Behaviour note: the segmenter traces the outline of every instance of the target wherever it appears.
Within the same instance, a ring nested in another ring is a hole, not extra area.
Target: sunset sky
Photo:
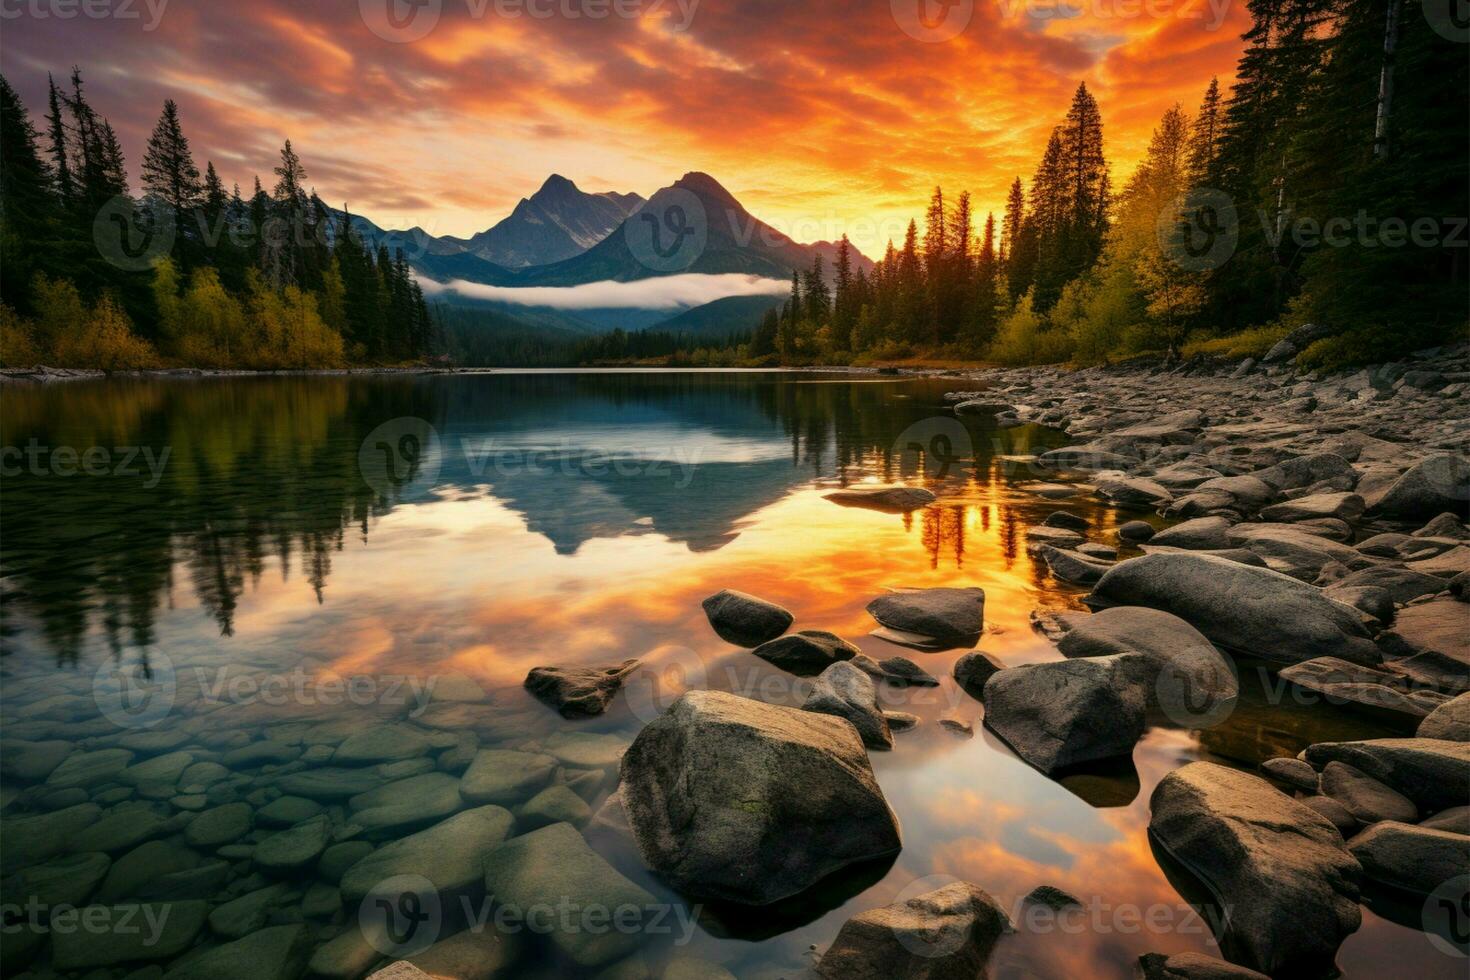
[[[952,195],[968,188],[981,212],[1000,209],[1012,178],[1029,178],[1052,126],[1061,119],[1079,80],[1095,91],[1103,114],[1106,149],[1119,187],[1141,154],[1158,116],[1176,100],[1192,113],[1212,73],[1228,87],[1248,20],[1244,0],[948,0],[811,0],[361,0],[214,2],[199,0],[88,0],[94,16],[64,0],[5,0],[2,69],[41,123],[47,70],[62,76],[81,65],[93,104],[119,129],[134,181],[146,138],[166,97],[175,97],[201,169],[206,158],[247,192],[255,173],[267,184],[282,139],[291,138],[321,196],[392,228],[419,225],[434,234],[468,235],[494,224],[554,171],[590,190],[651,192],[693,169],[713,174],[757,215],[802,242],[848,235],[870,256],[922,210],[936,183]],[[928,3],[927,31],[913,14],[918,2]]]

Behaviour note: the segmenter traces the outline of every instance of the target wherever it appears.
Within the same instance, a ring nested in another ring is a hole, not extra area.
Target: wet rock
[[[1146,522],[1139,520],[1125,522],[1117,530],[1118,537],[1124,541],[1134,543],[1149,541],[1155,534],[1154,528]]]
[[[45,785],[54,789],[81,788],[85,789],[115,780],[120,772],[130,764],[134,757],[134,752],[122,749],[102,749],[94,751],[73,753],[60,762],[45,780]]]
[[[98,851],[114,854],[129,850],[143,842],[164,836],[177,830],[177,824],[171,820],[154,805],[138,802],[132,802],[119,805],[98,821],[72,837],[68,843],[70,850],[79,852]]]
[[[553,666],[532,668],[523,685],[535,696],[568,718],[601,715],[621,688],[626,677],[638,667],[640,662],[636,659],[629,659],[616,666],[597,668],[573,666],[561,667]]]
[[[918,716],[908,712],[885,710],[883,713],[891,732],[899,733],[911,730],[919,724],[920,720]]]
[[[1357,521],[1363,514],[1365,507],[1363,497],[1353,493],[1326,493],[1309,495],[1262,508],[1259,516],[1262,521],[1285,522],[1305,521],[1322,518],[1334,518],[1350,523]]]
[[[805,676],[819,673],[835,662],[849,660],[860,653],[857,647],[833,633],[820,630],[803,630],[759,645],[753,650],[754,654],[780,668]]]
[[[908,658],[897,656],[876,661],[860,654],[851,661],[852,665],[857,667],[876,681],[883,681],[897,687],[918,686],[929,687],[938,686],[939,680]]]
[[[1347,545],[1333,541],[1300,525],[1280,524],[1239,524],[1227,531],[1227,539],[1232,546],[1247,548],[1262,557],[1269,567],[1305,582],[1316,582],[1326,567],[1336,562],[1350,569],[1361,567],[1374,561]]]
[[[1117,560],[1118,553],[1116,547],[1094,542],[1084,542],[1073,549],[1078,553],[1095,560],[1109,562]]]
[[[1416,734],[1418,738],[1437,739],[1464,742],[1470,742],[1470,692],[1458,696],[1436,708],[1419,724]]]
[[[1345,840],[1355,832],[1360,823],[1342,803],[1331,797],[1320,795],[1312,795],[1303,798],[1299,801],[1331,822]]]
[[[838,662],[827,668],[816,680],[810,693],[802,706],[804,710],[846,719],[855,727],[867,748],[890,749],[893,744],[892,736],[876,698],[876,690],[871,678],[849,662]]]
[[[1308,764],[1302,760],[1290,757],[1268,759],[1259,767],[1268,776],[1295,789],[1314,794],[1318,791],[1319,777],[1317,772]]]
[[[334,884],[339,883],[348,868],[364,858],[374,850],[373,845],[366,841],[357,841],[353,840],[331,845],[324,851],[317,864],[318,875],[324,880]]]
[[[1113,564],[1089,560],[1076,552],[1066,551],[1045,544],[1040,550],[1040,554],[1051,572],[1058,579],[1065,582],[1088,585],[1096,583],[1111,568]]]
[[[825,498],[841,505],[859,507],[893,513],[905,513],[923,508],[937,499],[935,494],[924,488],[900,487],[850,488],[826,494]]]
[[[461,781],[445,773],[432,772],[393,782],[350,799],[351,821],[369,832],[398,831],[418,828],[445,818],[463,808],[466,802],[461,791]]]
[[[1083,445],[1058,448],[1042,453],[1037,458],[1037,464],[1060,469],[1093,470],[1129,470],[1140,462],[1136,458]]]
[[[1081,901],[1069,894],[1051,885],[1039,885],[1023,898],[1024,903],[1048,908],[1054,911],[1060,911],[1068,908],[1081,907]]]
[[[361,927],[355,925],[319,946],[312,953],[308,963],[310,975],[328,980],[357,980],[375,963],[382,959],[382,953],[371,943]],[[381,980],[433,980],[429,976],[405,961],[398,961],[370,975]],[[391,940],[384,935],[378,942],[391,948]]]
[[[1413,533],[1413,537],[1441,537],[1462,540],[1470,540],[1470,528],[1454,513],[1447,512],[1438,515],[1418,530]]]
[[[311,819],[289,829],[278,832],[262,840],[256,847],[253,857],[254,863],[264,871],[275,874],[293,873],[314,863],[328,844],[331,833],[331,824],[326,814]]]
[[[1095,657],[1134,653],[1144,656],[1149,666],[1148,685],[1149,704],[1160,705],[1176,722],[1194,721],[1207,728],[1208,722],[1228,716],[1238,698],[1238,684],[1232,664],[1192,625],[1169,613],[1145,607],[1113,607],[1081,619],[1058,641],[1058,648],[1066,657]]]
[[[1381,566],[1361,569],[1352,572],[1332,584],[1337,588],[1366,587],[1385,590],[1395,604],[1405,604],[1420,596],[1436,594],[1444,589],[1444,579],[1403,568]]]
[[[571,732],[561,731],[549,736],[542,744],[543,751],[565,765],[582,769],[607,769],[617,765],[630,744],[624,736],[613,734],[598,734],[576,731]]]
[[[284,882],[251,891],[218,906],[209,914],[208,921],[211,931],[226,939],[238,939],[264,927],[273,909],[282,904],[290,893],[290,887]]]
[[[1438,683],[1444,690],[1455,692],[1470,690],[1470,612],[1462,602],[1450,596],[1409,605],[1398,611],[1391,629],[1380,635],[1378,642],[1387,657],[1398,658],[1398,666],[1418,677]]]
[[[292,762],[302,755],[301,747],[272,740],[263,740],[248,744],[226,752],[221,759],[223,765],[232,769],[246,769],[257,768],[264,765],[280,765]]]
[[[1348,848],[1372,880],[1425,897],[1452,879],[1465,875],[1470,865],[1470,837],[1447,831],[1385,820],[1362,831],[1348,842]]]
[[[185,840],[192,846],[203,849],[210,849],[237,841],[246,836],[252,828],[253,810],[249,804],[237,802],[225,804],[200,813],[189,823],[184,832]]]
[[[1111,502],[1123,506],[1162,508],[1173,502],[1174,496],[1167,488],[1152,480],[1140,477],[1099,480],[1096,485],[1098,494]]]
[[[586,802],[566,785],[555,785],[542,790],[514,811],[518,827],[527,830],[558,823],[566,823],[578,826],[586,823],[592,817],[592,811]]]
[[[340,892],[336,887],[320,882],[314,882],[308,888],[301,902],[301,912],[305,917],[315,919],[331,919],[342,909]]]
[[[30,783],[45,780],[75,749],[75,745],[67,740],[28,741],[20,739],[2,739],[0,743],[0,775],[7,780]]]
[[[1230,959],[1272,975],[1311,975],[1329,968],[1343,939],[1360,926],[1358,864],[1347,851],[1337,830],[1323,817],[1255,776],[1210,763],[1197,761],[1166,774],[1151,796],[1149,831],[1155,841],[1197,878],[1217,903],[1231,910],[1219,943]]]
[[[509,811],[499,806],[485,806],[462,812],[431,828],[385,844],[349,867],[342,876],[340,886],[345,902],[351,905],[360,901],[387,879],[404,874],[418,874],[434,885],[442,899],[449,902],[459,896],[475,896],[483,889],[483,862],[486,855],[507,838],[515,821]]]
[[[782,607],[750,595],[727,589],[705,599],[702,604],[710,624],[721,638],[737,646],[754,648],[783,634],[794,621],[793,615]]]
[[[1444,512],[1463,513],[1470,502],[1470,463],[1456,455],[1442,454],[1427,458],[1413,465],[1394,482],[1372,508],[1376,515],[1406,520],[1427,520]]]
[[[1341,803],[1356,819],[1365,824],[1388,820],[1412,823],[1418,820],[1418,810],[1412,801],[1354,768],[1341,762],[1330,762],[1324,767],[1321,777],[1321,793]]]
[[[859,913],[848,920],[816,965],[815,972],[825,980],[889,980],[900,977],[910,980],[944,980],[985,976],[987,962],[998,939],[1011,925],[1001,905],[981,888],[967,882],[957,881],[935,890],[888,906]]]
[[[885,628],[904,634],[910,634],[940,642],[961,642],[979,635],[983,629],[984,593],[981,588],[956,588],[901,589],[875,599],[866,606],[867,612]]]
[[[1191,624],[1219,648],[1289,664],[1324,656],[1335,656],[1354,662],[1374,664],[1381,659],[1357,613],[1324,597],[1317,588],[1271,570],[1251,567],[1212,556],[1170,552],[1150,554],[1119,563],[1099,581],[1087,602],[1096,608],[1125,605],[1150,607],[1169,612]]]
[[[415,758],[426,754],[430,748],[429,739],[425,733],[415,727],[403,724],[392,724],[379,726],[350,736],[338,745],[332,756],[332,764],[350,766],[389,762]]]
[[[1139,967],[1143,980],[1270,980],[1264,974],[1215,958],[1192,952],[1186,952],[1169,955],[1156,953],[1145,954],[1139,958]]]
[[[485,855],[485,887],[499,906],[523,910],[554,908],[569,901],[575,909],[636,910],[639,916],[648,915],[654,897],[619,873],[588,846],[580,833],[569,824],[558,823],[511,839]],[[590,968],[619,959],[633,952],[643,939],[636,931],[623,928],[601,931],[581,928],[574,922],[568,927],[554,926],[545,938],[579,967]]]
[[[1064,511],[1056,511],[1049,515],[1043,522],[1044,526],[1063,529],[1078,532],[1085,532],[1091,527],[1091,523],[1078,515]]]
[[[1065,528],[1042,525],[1033,525],[1025,528],[1025,535],[1029,547],[1037,548],[1048,545],[1059,548],[1071,548],[1083,542],[1085,537],[1079,532]]]
[[[1470,806],[1460,806],[1444,810],[1420,822],[1419,826],[1431,829],[1443,830],[1463,835],[1470,836]]]
[[[324,767],[289,774],[281,777],[276,784],[283,793],[300,796],[324,802],[342,800],[368,791],[380,785],[383,780],[370,770]]]
[[[1025,761],[1046,774],[1084,762],[1129,755],[1144,729],[1147,698],[1146,660],[1138,654],[1121,655],[1033,664],[1001,670],[986,682],[982,696],[986,709],[984,724],[1003,739]]]
[[[458,980],[495,980],[512,976],[509,972],[521,954],[523,944],[519,936],[490,928],[478,930],[469,929],[434,943],[430,948],[406,961],[421,970],[430,977]]]
[[[70,906],[84,905],[102,882],[112,863],[106,853],[90,852],[60,857],[26,869],[4,881],[3,890],[7,900],[21,907],[31,903],[43,908],[65,905]]]
[[[974,733],[973,724],[967,720],[955,717],[942,717],[939,721],[940,727],[947,731],[964,738],[972,738]]]
[[[756,702],[721,692],[694,691],[684,695],[639,734],[623,759],[620,795],[645,862],[683,892],[747,904],[764,904],[801,892],[826,875],[854,863],[895,853],[901,847],[897,822],[873,776],[863,743],[850,723],[824,715]]]
[[[98,902],[111,903],[139,896],[146,886],[160,878],[196,868],[201,862],[197,852],[174,841],[154,840],[142,844],[113,862],[96,896]]]
[[[1446,701],[1446,695],[1417,688],[1406,675],[1370,668],[1329,657],[1324,657],[1283,668],[1279,676],[1303,689],[1320,694],[1331,704],[1363,709],[1376,713],[1393,715],[1403,719],[1422,719]]]
[[[208,908],[204,901],[179,901],[174,902],[76,908],[54,913],[51,926],[53,964],[57,970],[69,972],[134,963],[168,960],[187,949],[203,927]],[[104,923],[99,929],[92,923]]]
[[[294,980],[305,968],[310,950],[310,933],[305,925],[295,924],[268,927],[226,944],[203,951],[199,955],[188,958],[165,974],[164,980]]]
[[[1151,545],[1166,546],[1190,550],[1209,549],[1217,550],[1231,547],[1226,534],[1232,523],[1223,517],[1203,517],[1184,521],[1153,535],[1149,540]]]
[[[301,797],[281,796],[255,812],[256,821],[263,826],[278,827],[289,827],[318,815],[323,811],[323,806],[315,801]]]
[[[956,661],[953,670],[954,679],[972,697],[980,698],[986,683],[991,676],[1006,668],[991,655],[978,652],[967,653]]]
[[[1345,763],[1392,788],[1412,801],[1425,813],[1465,804],[1465,786],[1470,783],[1470,743],[1418,738],[1400,738],[1313,744],[1306,749],[1306,761],[1319,768],[1333,761]]]
[[[459,783],[459,792],[465,801],[472,804],[513,804],[529,798],[547,784],[556,768],[557,760],[547,754],[485,749],[479,752]]]

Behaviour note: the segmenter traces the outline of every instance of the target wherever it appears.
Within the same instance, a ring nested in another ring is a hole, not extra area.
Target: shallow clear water
[[[1092,520],[1091,540],[1113,543],[1116,524],[1139,516],[1082,498],[1049,502],[1019,487],[1042,478],[1023,458],[1066,438],[1033,426],[1000,431],[944,411],[942,395],[954,383],[814,374],[619,372],[529,373],[446,377],[222,379],[91,383],[4,392],[3,443],[7,448],[0,565],[5,603],[0,721],[5,739],[74,742],[80,750],[142,745],[131,762],[182,750],[201,762],[268,737],[300,751],[397,718],[438,736],[433,752],[473,729],[481,747],[539,748],[569,732],[630,737],[686,686],[720,688],[769,701],[800,704],[808,684],[720,641],[707,626],[699,600],[723,587],[752,592],[793,610],[797,627],[834,630],[877,658],[906,654],[943,681],[939,688],[882,689],[884,706],[921,716],[891,752],[871,754],[876,776],[902,824],[904,848],[893,862],[833,881],[821,896],[779,912],[699,908],[692,932],[649,937],[643,955],[656,966],[675,956],[717,963],[740,978],[792,975],[855,913],[963,877],[1014,909],[1036,885],[1052,884],[1082,899],[1082,918],[1029,924],[1003,939],[991,962],[994,976],[1130,976],[1141,952],[1217,951],[1208,927],[1161,870],[1146,835],[1148,794],[1167,770],[1202,757],[1245,768],[1317,741],[1389,734],[1373,722],[1322,704],[1267,705],[1262,674],[1245,664],[1241,705],[1221,727],[1192,733],[1155,718],[1132,761],[1054,782],[1023,764],[981,727],[982,708],[948,677],[961,651],[915,654],[870,637],[865,605],[889,586],[977,585],[985,589],[987,630],[978,647],[1012,665],[1059,656],[1028,622],[1035,608],[1078,607],[1082,590],[1055,582],[1025,547],[1023,528],[1062,508]],[[1337,959],[1347,977],[1463,976],[1464,961],[1447,957],[1416,928],[1418,912],[1376,903]],[[635,656],[645,665],[602,718],[569,722],[532,699],[520,685],[530,667],[547,664],[610,665]],[[241,767],[197,800],[143,786],[131,795],[105,776],[82,790],[107,805],[149,806],[163,816],[237,799],[264,800],[281,774],[312,767],[301,759]],[[940,502],[907,517],[835,505],[822,495],[838,485],[895,482],[929,486]],[[689,914],[615,833],[588,828],[589,843],[628,877]],[[3,786],[7,820],[77,800],[9,777]],[[575,975],[538,940],[529,941],[514,975]],[[322,942],[358,921],[351,909],[308,917]],[[250,860],[236,857],[214,900],[238,895]],[[467,677],[487,693],[469,709],[452,707]],[[946,731],[940,717],[973,723],[973,739]],[[606,779],[583,791],[594,808],[611,787]],[[351,817],[339,801],[327,809],[334,827]],[[48,856],[70,845],[60,840],[36,845]],[[120,682],[152,699],[118,697]],[[377,843],[419,828],[367,835]],[[245,846],[274,832],[257,826]]]

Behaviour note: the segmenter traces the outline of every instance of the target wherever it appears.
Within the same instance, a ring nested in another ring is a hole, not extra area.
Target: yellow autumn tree
[[[104,295],[93,307],[84,321],[63,332],[56,341],[55,356],[57,363],[63,366],[113,370],[123,370],[156,367],[159,362],[153,346],[134,334],[130,320],[111,295]]]

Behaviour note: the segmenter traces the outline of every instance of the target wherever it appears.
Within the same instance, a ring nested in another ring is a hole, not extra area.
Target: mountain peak
[[[712,199],[727,206],[740,207],[734,196],[713,177],[704,172],[695,171],[684,174],[673,186],[690,192],[702,198]]]
[[[559,194],[569,192],[577,192],[578,188],[573,181],[559,174],[552,173],[545,181],[533,197],[537,197],[548,194]]]

